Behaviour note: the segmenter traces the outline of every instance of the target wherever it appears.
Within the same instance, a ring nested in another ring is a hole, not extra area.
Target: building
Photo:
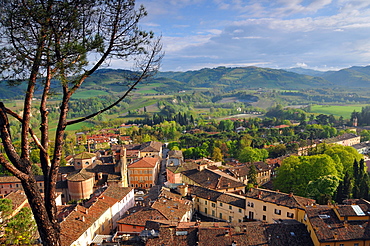
[[[357,200],[356,202],[350,205],[338,205],[334,206],[320,205],[307,207],[306,212],[307,214],[304,219],[303,223],[306,224],[308,232],[309,232],[313,242],[317,246],[335,245],[340,246],[366,246],[370,245],[370,233],[369,229],[370,213],[370,202],[363,200]]]
[[[2,198],[8,194],[19,190],[23,191],[23,188],[20,180],[14,176],[4,176],[0,177],[0,197]],[[36,181],[39,188],[39,191],[43,193],[44,191],[44,177],[42,176],[35,176]]]
[[[160,159],[157,157],[145,157],[133,162],[127,166],[128,174],[128,179],[130,187],[141,188],[150,188],[154,185],[155,185],[157,179],[160,166]]]
[[[292,193],[288,194],[276,191],[258,188],[251,188],[244,194],[239,194],[246,197],[246,214],[247,219],[252,220],[259,220],[264,221],[270,223],[275,223],[281,220],[290,219],[294,219],[298,221],[303,222],[306,207],[314,204],[315,200],[293,195]]]
[[[83,169],[89,166],[94,163],[94,162],[96,158],[96,154],[91,153],[87,152],[83,152],[79,154],[78,154],[73,157],[73,164],[76,170]]]
[[[363,154],[368,154],[370,151],[370,141],[365,141],[367,142],[363,142],[356,144],[355,143],[352,147],[356,149],[358,153]]]
[[[222,192],[234,191],[239,190],[244,191],[246,185],[235,178],[219,170],[212,170],[205,168],[201,170],[201,166],[198,166],[198,169],[187,170],[182,172],[182,183],[194,185]]]
[[[360,136],[357,135],[353,133],[344,133],[342,135],[324,140],[322,141],[328,144],[337,144],[345,146],[352,146],[360,143]]]
[[[247,185],[248,181],[248,175],[252,164],[256,167],[257,175],[256,177],[258,185],[262,185],[270,181],[272,173],[273,167],[272,165],[269,165],[264,162],[257,162],[253,163],[245,164],[241,166],[232,167],[225,170],[224,172],[235,178]]]
[[[153,157],[162,158],[162,146],[163,144],[161,142],[151,141],[149,142],[148,142],[141,144],[140,149],[140,158],[145,157]]]
[[[166,167],[169,166],[180,166],[184,160],[183,157],[182,151],[178,150],[172,150],[168,152],[166,159]]]
[[[182,183],[182,177],[181,173],[188,170],[196,169],[199,166],[195,163],[191,162],[183,162],[181,165],[177,166],[167,166],[166,168],[166,172],[167,182],[174,184]]]
[[[161,192],[158,197],[152,205],[151,208],[158,210],[167,220],[171,221],[184,222],[189,222],[193,215],[194,210],[193,207],[193,203],[191,200],[185,199],[181,195],[170,192],[167,188],[162,188]]]
[[[201,214],[208,217],[229,222],[243,222],[245,214],[246,204],[246,198],[238,195],[220,192],[197,186],[189,185],[185,186],[178,186],[184,196],[189,195],[194,198],[194,206],[197,211]]]
[[[313,244],[308,234],[304,224],[294,221],[289,221],[276,224],[269,224],[261,222],[228,223],[224,222],[184,222],[167,224],[160,222],[152,222],[147,224],[159,232],[158,235],[148,238],[145,245],[147,246],[170,245],[188,245],[211,246],[248,246],[252,245],[301,246],[312,246]],[[148,226],[148,231],[152,228]]]
[[[130,209],[126,215],[118,221],[117,220],[118,228],[117,226],[117,231],[124,233],[139,233],[145,229],[146,222],[149,220],[167,220],[163,214],[161,214],[158,210],[151,208],[145,207],[137,208],[139,207],[135,207],[131,209]]]
[[[93,196],[90,200],[82,205],[74,205],[71,210],[70,206],[64,206],[60,211],[59,217],[61,221],[60,225],[61,229],[61,241],[63,246],[79,245],[84,246],[90,245],[94,237],[98,234],[109,234],[113,232],[117,221],[116,219],[134,205],[134,191],[132,188],[115,186],[106,188],[107,193],[97,194]]]

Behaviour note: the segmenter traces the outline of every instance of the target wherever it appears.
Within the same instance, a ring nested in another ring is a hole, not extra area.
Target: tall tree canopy
[[[27,1],[17,0],[0,0],[0,27],[2,31],[0,55],[0,72],[3,78],[10,84],[27,83],[22,115],[12,111],[0,101],[0,135],[7,158],[0,152],[0,164],[20,180],[27,196],[38,227],[39,232],[44,245],[60,245],[60,227],[56,217],[57,212],[55,203],[57,175],[62,157],[63,138],[66,127],[93,117],[117,105],[141,81],[157,71],[162,57],[160,39],[153,39],[153,33],[141,30],[138,24],[147,13],[143,7],[135,8],[135,0],[31,0]],[[72,96],[81,86],[87,77],[104,65],[108,65],[112,59],[135,60],[138,68],[128,87],[124,87],[122,96],[109,106],[94,113],[75,120],[68,120],[69,102]],[[54,93],[53,88],[59,88],[62,98],[59,104],[60,115],[53,138],[54,142],[50,144],[49,138],[48,101],[50,94]],[[44,200],[37,186],[35,178],[32,172],[32,163],[29,151],[34,144],[40,151],[40,161],[44,178]],[[18,154],[12,140],[12,133],[9,127],[9,116],[16,118],[21,123],[20,132],[16,133],[21,135],[20,154]],[[35,102],[39,103],[40,131],[31,128],[31,110]],[[41,100],[35,101],[35,90],[41,91]],[[52,81],[60,81],[60,87],[52,87]],[[93,61],[89,60],[93,56]]]
[[[274,188],[278,189],[284,192],[293,192],[297,194],[302,196],[306,196],[308,191],[308,187],[309,183],[314,181],[322,177],[329,176],[338,176],[338,172],[336,168],[336,164],[333,159],[329,156],[325,154],[319,154],[321,155],[307,156],[291,156],[285,159],[284,160],[281,167],[278,169],[276,178],[274,181]],[[331,184],[336,185],[335,190],[339,184],[336,181]]]

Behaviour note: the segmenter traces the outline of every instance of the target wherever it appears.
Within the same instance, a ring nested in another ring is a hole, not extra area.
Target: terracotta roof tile
[[[309,207],[306,209],[307,217],[314,229],[315,234],[320,242],[335,242],[339,241],[360,240],[370,240],[370,226],[368,220],[348,220],[347,222],[339,220],[334,210],[335,208],[331,206],[320,205],[316,207]]]
[[[194,170],[190,170],[182,172],[183,175],[192,180],[197,184],[200,186],[211,189],[216,190],[231,189],[235,188],[244,187],[245,185],[241,182],[234,178],[220,171],[213,171],[208,169],[204,169],[200,171],[196,169],[192,169]]]
[[[154,157],[144,157],[140,159],[139,160],[132,163],[128,165],[128,168],[154,168],[159,160],[158,158]]]
[[[146,208],[141,210],[134,212],[136,213],[131,213],[127,215],[116,223],[121,224],[127,224],[131,225],[144,226],[146,225],[146,221],[151,220],[167,220],[167,218],[157,210],[152,208]]]
[[[315,200],[302,197],[296,196],[292,194],[288,194],[280,192],[265,189],[257,188],[250,188],[246,194],[242,194],[246,197],[261,200],[267,202],[269,202],[288,207],[293,208],[303,208],[307,206],[307,205],[311,205],[315,203]]]
[[[245,209],[246,205],[246,201],[245,198],[243,198],[229,194],[216,191],[201,187],[197,186],[189,185],[189,193],[192,195],[215,202],[219,201],[228,204],[241,208]]]

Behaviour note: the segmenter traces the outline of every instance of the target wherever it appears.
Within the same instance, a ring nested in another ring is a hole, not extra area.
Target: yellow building
[[[307,215],[304,218],[303,223],[306,224],[309,233],[315,246],[370,246],[370,233],[369,229],[370,213],[370,202],[363,200],[357,200],[357,203],[350,205],[321,205],[308,207],[306,210]]]
[[[315,203],[315,200],[293,195],[292,193],[288,194],[276,191],[258,188],[251,188],[245,194],[241,194],[246,197],[246,217],[250,220],[259,220],[264,221],[270,223],[278,222],[280,220],[290,219],[294,219],[302,222],[305,214],[305,207]]]
[[[245,207],[246,201],[245,197],[239,196],[238,195],[225,193],[212,190],[198,186],[190,185],[185,185],[178,188],[183,196],[189,195],[195,197],[194,202],[194,208],[201,214],[208,217],[214,218],[218,220],[224,220],[228,222],[242,222],[245,214]]]

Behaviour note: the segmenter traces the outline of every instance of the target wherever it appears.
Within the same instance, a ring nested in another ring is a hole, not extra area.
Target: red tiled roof
[[[346,222],[340,221],[335,212],[335,208],[331,206],[321,205],[316,207],[309,207],[306,209],[307,217],[314,229],[314,232],[320,242],[339,242],[343,241],[366,240],[370,240],[370,228],[368,220],[349,220]]]
[[[292,208],[304,208],[309,205],[315,204],[315,200],[311,199],[284,193],[265,189],[257,188],[250,188],[247,193],[243,194],[245,196],[249,198],[261,200],[267,202],[275,203],[275,204]]]
[[[154,157],[144,157],[139,160],[128,165],[128,168],[154,168],[159,160],[158,158]]]

